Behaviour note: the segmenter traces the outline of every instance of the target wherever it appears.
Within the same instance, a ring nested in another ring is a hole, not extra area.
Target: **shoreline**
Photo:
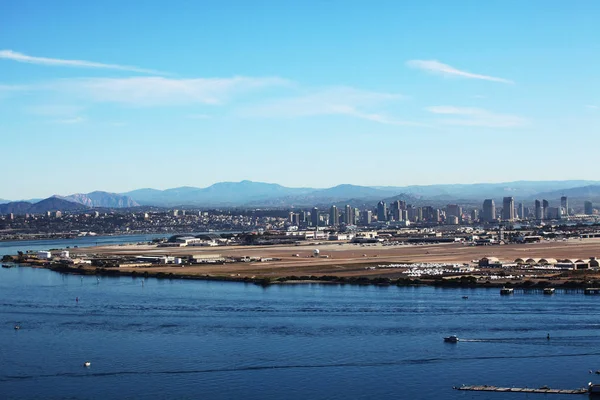
[[[587,288],[600,286],[600,281],[591,281],[567,279],[563,282],[552,282],[546,279],[542,279],[537,281],[529,280],[518,282],[494,282],[490,281],[478,282],[471,276],[453,277],[430,279],[432,278],[420,279],[355,276],[347,277],[330,275],[288,276],[268,277],[216,275],[206,274],[200,275],[146,270],[140,271],[123,270],[108,268],[57,266],[39,266],[23,264],[19,266],[46,269],[63,274],[74,275],[120,277],[191,280],[250,283],[264,287],[281,284],[325,284],[371,286],[421,287],[425,286],[443,288],[460,288],[464,289],[487,288],[491,289],[508,288],[523,290],[542,290],[549,287],[561,290],[582,290]]]

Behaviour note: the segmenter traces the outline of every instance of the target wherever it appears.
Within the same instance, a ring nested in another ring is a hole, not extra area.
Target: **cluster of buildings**
[[[36,238],[66,238],[79,236],[84,232],[93,232],[99,235],[138,234],[160,233],[171,234],[186,232],[230,231],[239,232],[330,230],[341,233],[364,229],[406,228],[410,226],[424,227],[487,224],[509,225],[517,222],[522,225],[539,226],[551,221],[571,221],[594,220],[595,211],[590,201],[584,202],[583,213],[578,214],[570,207],[568,198],[564,196],[555,205],[546,200],[535,200],[532,204],[516,203],[514,197],[504,197],[498,206],[494,199],[485,199],[481,207],[476,204],[448,204],[443,207],[428,205],[411,205],[400,199],[389,203],[380,200],[375,207],[361,207],[332,205],[326,208],[290,209],[181,210],[156,210],[136,212],[114,210],[109,212],[89,211],[82,213],[64,213],[57,211],[36,215],[31,214],[19,215],[11,214],[0,216],[0,240],[16,240]],[[213,245],[205,241],[195,245]]]
[[[583,259],[579,258],[562,259],[535,257],[526,257],[518,258],[511,262],[504,262],[496,257],[483,257],[478,262],[479,267],[486,267],[497,268],[502,267],[507,268],[514,267],[522,269],[534,269],[557,270],[565,270],[600,269],[600,261],[596,257],[584,258]]]
[[[494,199],[485,199],[481,209],[472,206],[467,209],[457,204],[449,204],[442,208],[436,208],[432,206],[421,206],[417,207],[400,200],[395,201],[390,204],[380,201],[375,209],[367,209],[361,210],[348,205],[342,208],[333,205],[326,211],[314,206],[311,210],[289,211],[288,222],[292,227],[310,227],[314,228],[348,226],[367,226],[373,224],[384,224],[405,227],[418,223],[435,225],[440,224],[450,225],[523,221],[561,220],[583,215],[575,215],[572,208],[569,208],[568,198],[564,195],[560,200],[560,206],[551,206],[548,200],[535,200],[531,207],[519,202],[517,206],[513,197],[503,197],[502,207],[496,207]],[[593,216],[594,210],[591,201],[586,201],[584,207],[584,216]]]
[[[539,221],[548,220],[556,220],[565,219],[574,214],[569,205],[567,196],[562,196],[560,200],[560,205],[554,206],[550,206],[549,200],[535,200],[532,207],[525,206],[524,203],[520,203],[516,207],[514,197],[504,197],[501,210],[497,210],[493,199],[486,199],[483,203],[483,208],[481,218],[482,222],[510,221],[521,220],[535,220]],[[584,215],[592,216],[594,211],[592,202],[586,201],[584,204]]]

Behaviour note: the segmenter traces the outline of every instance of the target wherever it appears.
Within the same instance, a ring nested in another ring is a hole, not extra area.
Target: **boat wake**
[[[499,356],[487,356],[456,358],[451,360],[444,358],[410,359],[385,362],[359,362],[320,364],[274,365],[248,366],[187,370],[140,371],[84,372],[66,372],[54,374],[26,375],[5,375],[0,377],[0,382],[5,382],[23,380],[31,380],[43,378],[53,378],[57,377],[76,378],[104,377],[134,375],[165,375],[198,374],[271,370],[305,369],[326,368],[350,368],[373,367],[418,364],[459,361],[505,359],[524,359],[547,358],[556,358],[590,356],[600,356],[600,352],[593,353],[560,354],[552,355]]]

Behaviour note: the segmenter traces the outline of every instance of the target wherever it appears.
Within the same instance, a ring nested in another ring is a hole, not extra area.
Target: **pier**
[[[455,390],[472,391],[499,392],[529,393],[550,394],[572,394],[576,395],[589,394],[589,388],[569,389],[553,389],[548,387],[534,388],[503,387],[491,386],[486,385],[472,386],[463,385],[459,387],[454,387]]]
[[[554,389],[544,386],[540,388],[526,388],[506,387],[482,385],[476,386],[475,385],[471,386],[464,385],[462,386],[454,386],[453,389],[458,390],[464,390],[474,392],[500,392],[505,393],[509,392],[514,393],[532,393],[555,394],[586,394],[590,393],[589,388],[571,389]]]

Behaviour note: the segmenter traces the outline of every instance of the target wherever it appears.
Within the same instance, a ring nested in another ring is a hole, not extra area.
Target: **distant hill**
[[[354,207],[370,206],[384,198],[396,194],[395,192],[368,187],[347,184],[343,184],[327,189],[313,189],[307,190],[303,193],[270,199],[261,203],[247,203],[246,206],[270,206],[283,207],[287,206],[302,207],[312,206],[323,207],[328,207],[334,204],[341,206],[348,204]]]
[[[129,208],[141,205],[128,196],[119,194],[100,191],[95,191],[87,194],[75,194],[63,197],[63,199],[78,203],[86,206],[87,207],[118,208]]]
[[[28,212],[29,208],[31,208],[32,204],[28,202],[22,201],[17,201],[15,202],[11,202],[3,204],[0,204],[0,214],[11,214],[9,213],[18,214],[24,214]]]
[[[532,202],[536,199],[542,200],[543,199],[549,200],[551,204],[558,206],[561,196],[568,196],[569,207],[582,208],[585,201],[591,201],[594,203],[600,203],[600,185],[588,185],[585,186],[539,193],[529,198],[529,202]]]
[[[4,204],[0,204],[0,214],[7,214],[11,213],[18,214],[23,214],[27,213],[36,214],[41,214],[50,211],[70,211],[68,212],[84,210],[88,208],[80,204],[62,199],[58,197],[51,197],[35,203],[31,203],[22,201],[16,202],[12,202]]]
[[[382,189],[394,189],[401,193],[409,194],[427,199],[446,200],[450,201],[458,199],[473,200],[482,200],[488,198],[498,199],[507,196],[511,196],[522,199],[537,195],[538,193],[556,191],[589,185],[600,184],[600,182],[595,181],[575,180],[569,180],[565,181],[521,181],[497,183],[454,184],[418,186],[394,187],[379,187]]]
[[[517,202],[520,200],[525,201],[531,197],[543,192],[560,191],[573,188],[600,184],[600,182],[579,180],[563,181],[524,181],[496,183],[397,186],[364,186],[345,184],[323,189],[309,188],[291,188],[276,184],[247,181],[217,183],[206,188],[188,187],[181,187],[167,190],[145,189],[136,190],[122,194],[130,197],[139,204],[163,207],[188,206],[215,207],[290,207],[321,206],[341,203],[370,204],[375,201],[401,198],[403,196],[413,204],[443,205],[456,202],[462,204],[480,204],[486,197],[500,201],[505,196],[513,196]]]
[[[369,198],[376,199],[381,199],[398,193],[396,188],[383,189],[347,184],[343,184],[327,189],[320,189],[310,192],[310,196],[317,198],[329,198],[348,199],[352,198],[369,199]]]
[[[239,182],[224,182],[215,184],[206,188],[182,187],[164,190],[148,189],[142,189],[124,193],[122,194],[130,197],[139,204],[144,205],[167,206],[189,205],[202,206],[239,206],[251,202],[260,202],[278,197],[282,197],[306,192],[312,189],[303,189],[289,188],[276,184],[246,181]]]
[[[280,208],[317,206],[321,208],[334,204],[339,205],[350,204],[355,206],[374,205],[383,199],[386,203],[399,199],[414,205],[430,205],[438,207],[453,203],[469,206],[480,207],[484,199],[493,198],[500,205],[504,196],[513,196],[516,203],[522,202],[528,205],[536,198],[545,198],[552,202],[559,201],[560,195],[568,195],[571,204],[582,204],[583,200],[600,201],[600,182],[579,180],[555,181],[524,181],[493,183],[396,186],[366,186],[343,184],[328,188],[292,188],[272,183],[254,182],[246,180],[239,182],[220,182],[204,188],[186,186],[163,190],[148,188],[118,194],[98,191],[86,194],[76,194],[64,197],[62,199],[76,202],[87,207],[98,207],[108,209],[137,207],[141,206],[182,208],[187,207],[275,207]]]

